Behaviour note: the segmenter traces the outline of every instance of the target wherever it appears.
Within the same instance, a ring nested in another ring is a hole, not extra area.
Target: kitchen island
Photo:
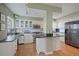
[[[17,40],[15,35],[13,34],[9,34],[11,35],[6,35],[8,36],[4,39],[0,41],[0,56],[12,56],[16,54],[17,46]]]
[[[58,35],[60,36],[47,37],[43,36],[45,37],[40,37],[36,38],[36,48],[38,55],[41,51],[42,52],[46,54],[52,54],[53,52],[53,51],[57,50],[61,50],[62,49],[61,44],[61,42],[63,39],[64,41],[64,36]],[[61,40],[61,39],[62,39],[62,40]]]

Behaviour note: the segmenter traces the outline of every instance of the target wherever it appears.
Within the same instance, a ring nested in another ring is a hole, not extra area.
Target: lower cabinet
[[[17,39],[19,39],[19,44],[25,43],[23,44],[32,43],[33,43],[33,38],[32,34],[24,34],[24,36],[21,36]]]
[[[19,42],[19,44],[23,44],[24,42],[24,36],[20,36],[19,38],[18,36]]]
[[[45,40],[47,39],[43,38],[36,38],[36,49],[38,54],[41,52],[46,52],[46,41]]]
[[[16,54],[17,46],[17,40],[16,40],[12,42],[4,42],[0,43],[0,56],[14,56]]]
[[[50,51],[51,52],[52,50],[52,52],[56,50],[62,50],[61,43],[61,39],[60,41],[61,38],[64,39],[61,37],[47,37],[49,38],[46,37],[44,38],[36,38],[36,49],[38,54],[41,52],[48,53]]]
[[[33,38],[32,34],[24,34],[24,41],[25,45],[27,43],[33,43]]]

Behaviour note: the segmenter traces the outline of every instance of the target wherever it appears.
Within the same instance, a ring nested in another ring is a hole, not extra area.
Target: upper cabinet
[[[6,18],[4,14],[0,13],[0,31],[7,29],[5,28],[6,26]]]
[[[29,27],[33,28],[32,27],[32,21],[29,21]]]
[[[20,23],[19,19],[16,19],[15,24],[15,28],[19,28],[20,27]]]
[[[7,17],[7,29],[13,29],[14,27],[14,22],[13,18],[12,18],[8,16]]]
[[[25,27],[25,23],[22,19],[21,21],[21,28],[24,28]]]
[[[25,28],[29,27],[28,26],[28,21],[25,21]]]
[[[5,23],[5,15],[1,13],[1,21],[4,21]]]
[[[7,35],[6,28],[7,28],[6,23],[6,16],[4,14],[0,13],[0,41],[5,39]]]
[[[32,21],[25,20],[17,19],[16,19],[15,23],[15,27],[18,28],[32,28]]]

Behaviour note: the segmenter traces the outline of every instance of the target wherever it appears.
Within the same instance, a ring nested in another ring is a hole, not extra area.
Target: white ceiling
[[[79,3],[64,3],[62,6],[62,15],[67,15],[74,12],[79,11]]]
[[[52,6],[54,6],[62,8],[62,14],[58,16],[64,16],[74,12],[79,11],[79,3],[45,3]]]
[[[26,3],[17,3],[19,4],[15,3],[6,3],[5,5],[12,11],[16,14],[23,16],[27,16],[38,17],[44,17],[44,16],[46,12],[45,10],[41,10],[37,9],[27,8]],[[53,12],[53,18],[58,18],[62,16],[64,16],[77,11],[79,10],[79,3],[62,3],[64,4],[60,3],[45,3],[45,4],[58,7],[62,8],[62,15],[61,13]],[[27,13],[28,10],[28,15]]]
[[[62,3],[45,3],[48,5],[54,6],[62,8]]]
[[[47,13],[45,12],[47,11],[38,9],[28,8],[28,14],[25,16],[29,16],[32,17],[30,16],[35,17],[45,17],[43,16]]]
[[[16,14],[23,16],[27,16],[38,17],[44,17],[44,15],[46,11],[44,10],[37,9],[29,8],[27,7],[25,3],[17,3],[19,4],[15,3],[6,3],[5,5],[12,11]]]
[[[12,11],[16,14],[23,16],[27,16],[38,17],[44,17],[46,13],[46,10],[42,10],[38,9],[28,8],[25,3],[17,3],[19,4],[15,3],[6,3],[5,5]],[[54,12],[53,14],[53,18],[59,18],[60,17],[60,13],[58,13]],[[55,3],[54,5],[56,5]],[[52,5],[53,5],[53,4],[52,3]]]
[[[27,11],[26,6],[26,4],[22,3],[6,3],[5,5],[12,11],[16,14],[24,16],[26,15],[26,9]]]

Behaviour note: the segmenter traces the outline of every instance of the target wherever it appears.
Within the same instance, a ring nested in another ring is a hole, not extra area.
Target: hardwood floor
[[[16,54],[18,56],[39,56],[36,51],[35,43],[32,43],[30,44],[18,45],[18,48]],[[46,56],[79,56],[79,49],[68,45],[63,43],[62,44],[63,50],[52,51],[55,53],[48,55]],[[44,54],[40,54],[43,55],[44,57]]]
[[[37,54],[36,50],[35,43],[32,43],[30,44],[18,45],[18,48],[16,54],[18,56],[36,56]]]
[[[63,45],[62,44],[63,50],[54,51],[54,52],[55,53],[48,56],[53,56],[51,55],[56,56],[79,56],[79,49],[66,44],[64,44]]]

